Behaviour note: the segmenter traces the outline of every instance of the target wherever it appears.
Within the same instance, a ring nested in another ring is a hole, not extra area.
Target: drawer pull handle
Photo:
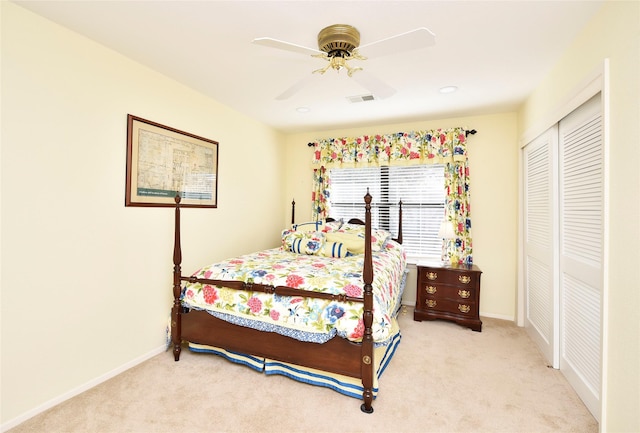
[[[437,292],[437,288],[434,286],[426,286],[426,292],[429,294],[435,294]]]
[[[436,280],[437,278],[437,273],[435,272],[428,272],[427,274],[427,278],[430,280]]]
[[[460,289],[458,292],[459,297],[460,297],[465,299],[470,297],[471,293],[470,291]]]
[[[459,311],[461,311],[463,313],[468,313],[470,311],[471,307],[467,305],[459,304],[458,307]]]
[[[429,299],[430,300],[426,300],[426,303],[427,307],[432,308],[436,307],[438,301]]]
[[[468,284],[471,280],[471,279],[472,278],[467,275],[460,275],[458,278],[460,282],[464,284]]]

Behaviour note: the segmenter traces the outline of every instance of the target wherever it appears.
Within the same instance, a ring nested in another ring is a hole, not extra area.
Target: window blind
[[[398,227],[398,202],[403,201],[403,243],[410,258],[440,258],[442,249],[442,240],[437,236],[440,225],[444,218],[445,191],[444,186],[444,165],[423,165],[383,167],[349,168],[335,168],[330,171],[331,184],[330,199],[331,217],[342,218],[346,221],[351,218],[363,218],[364,195],[368,189],[372,197],[372,227],[390,231],[396,237]]]

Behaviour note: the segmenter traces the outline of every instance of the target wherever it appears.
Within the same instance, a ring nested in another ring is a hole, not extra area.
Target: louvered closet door
[[[524,273],[525,297],[525,328],[544,354],[549,364],[558,369],[558,302],[556,278],[557,249],[554,241],[557,237],[557,222],[555,218],[554,207],[557,202],[557,128],[555,126],[525,146],[524,151]]]
[[[559,125],[560,167],[559,173],[560,199],[560,272],[559,277],[561,310],[560,315],[560,369],[594,416],[599,420],[600,410],[601,366],[602,353],[601,346],[601,303],[604,280],[603,276],[604,180],[604,163],[602,123],[600,95],[597,95],[561,121]]]

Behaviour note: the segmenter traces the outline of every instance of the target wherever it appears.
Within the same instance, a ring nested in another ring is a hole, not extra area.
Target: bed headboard
[[[399,203],[399,212],[398,237],[394,239],[398,243],[402,244],[403,237],[402,232],[402,206],[403,204],[401,200]],[[366,223],[361,220],[356,218],[352,218],[347,222],[351,224],[366,225],[364,224]],[[326,221],[329,222],[335,221],[335,219],[327,216]]]
[[[349,224],[365,225],[365,222],[361,220],[356,218],[353,218],[348,221]],[[332,222],[336,220],[335,219],[330,217],[326,218],[327,223],[328,222]]]

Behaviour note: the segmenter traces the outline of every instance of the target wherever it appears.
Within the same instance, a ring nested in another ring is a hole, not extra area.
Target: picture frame
[[[180,193],[182,207],[217,208],[218,174],[218,142],[129,114],[127,118],[127,150],[125,206],[158,207],[175,207],[175,196]]]

